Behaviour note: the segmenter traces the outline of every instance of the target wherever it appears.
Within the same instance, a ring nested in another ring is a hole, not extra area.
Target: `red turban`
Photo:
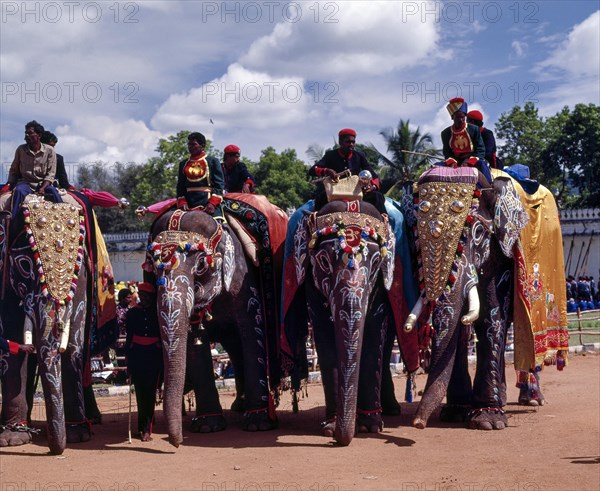
[[[224,152],[225,154],[232,153],[240,153],[240,148],[232,143],[224,148]]]
[[[155,288],[151,283],[147,282],[143,282],[138,284],[138,290],[139,292],[143,292],[151,294],[155,293]]]
[[[472,110],[467,113],[467,117],[471,119],[483,122],[483,116],[481,112],[477,110]]]
[[[356,131],[350,128],[345,128],[341,130],[340,129],[338,136],[340,137],[345,136],[347,135],[356,137],[357,134]]]

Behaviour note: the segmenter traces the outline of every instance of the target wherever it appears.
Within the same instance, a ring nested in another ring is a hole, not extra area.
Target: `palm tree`
[[[441,156],[441,150],[433,148],[433,140],[429,133],[421,134],[419,127],[411,131],[408,120],[400,119],[397,128],[386,128],[379,133],[387,143],[387,152],[391,155],[391,159],[373,147],[377,151],[380,161],[387,167],[382,170],[383,178],[390,186],[399,181],[415,180],[420,173],[428,167],[430,158],[437,158]]]

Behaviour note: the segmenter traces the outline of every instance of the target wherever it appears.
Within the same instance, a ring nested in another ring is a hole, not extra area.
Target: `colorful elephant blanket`
[[[280,343],[283,368],[286,373],[291,376],[293,389],[299,391],[301,380],[308,378],[308,366],[305,342],[308,331],[308,316],[306,299],[303,284],[298,284],[293,255],[294,235],[301,219],[305,213],[313,213],[314,201],[310,200],[297,210],[290,219],[285,242],[281,316],[282,323]],[[392,286],[388,294],[394,317],[395,326],[403,361],[409,373],[415,370],[419,367],[419,348],[417,330],[405,333],[403,326],[410,311],[418,299],[418,288],[416,276],[413,272],[407,236],[400,204],[386,197],[386,210],[396,238],[395,248],[394,275]]]
[[[563,244],[558,210],[552,193],[541,184],[536,188],[529,188],[532,194],[527,193],[515,178],[511,177],[529,218],[529,222],[521,232],[519,245],[515,259],[515,284],[514,303],[515,369],[527,372],[543,367],[550,350],[564,350],[561,356],[565,361],[568,350],[569,341],[566,301]],[[501,171],[494,171],[497,176]],[[509,175],[502,172],[503,177]],[[556,364],[560,368],[565,365]]]

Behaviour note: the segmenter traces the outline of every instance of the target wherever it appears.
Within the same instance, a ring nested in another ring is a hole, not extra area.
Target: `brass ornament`
[[[426,298],[430,301],[436,300],[445,290],[452,266],[454,258],[467,216],[471,208],[473,194],[476,188],[476,183],[468,184],[462,183],[459,188],[446,183],[428,182],[419,188],[419,195],[430,197],[435,200],[435,207],[428,204],[422,207],[423,201],[417,208],[417,223],[423,266],[423,276]]]
[[[77,251],[80,245],[80,235],[69,229],[68,223],[79,224],[80,218],[79,209],[66,203],[53,203],[45,201],[27,201],[22,205],[29,212],[29,223],[37,225],[28,228],[38,249],[41,273],[44,277],[48,295],[58,301],[64,301],[70,295],[74,273],[77,269],[77,254],[69,251]]]
[[[388,232],[387,221],[378,219],[369,215],[366,215],[362,213],[344,212],[334,212],[336,213],[322,215],[316,217],[316,223],[315,230],[320,230],[324,228],[332,226],[337,223],[343,223],[346,227],[353,226],[360,228],[366,227],[371,228],[379,235],[388,241]],[[312,229],[311,233],[315,231]]]

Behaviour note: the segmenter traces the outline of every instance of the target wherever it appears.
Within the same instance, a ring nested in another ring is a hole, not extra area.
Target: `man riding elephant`
[[[489,168],[489,164],[484,160],[486,149],[479,128],[472,124],[467,123],[467,119],[468,107],[463,98],[452,98],[446,107],[453,121],[452,125],[444,129],[441,133],[441,137],[443,145],[443,154],[445,159],[445,165],[452,167],[466,165],[475,167],[491,182],[492,180]]]

